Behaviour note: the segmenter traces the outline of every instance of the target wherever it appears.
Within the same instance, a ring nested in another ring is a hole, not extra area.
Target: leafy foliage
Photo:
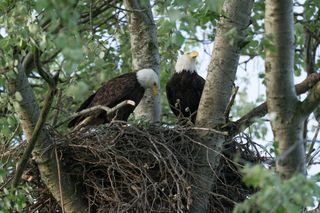
[[[287,180],[282,179],[272,171],[256,165],[257,166],[247,166],[243,169],[244,175],[244,181],[249,185],[259,189],[257,193],[245,200],[244,202],[237,205],[233,212],[235,213],[246,212],[270,212],[281,213],[290,212],[295,213],[301,212],[301,206],[309,207],[314,207],[314,205],[320,201],[320,187],[317,183],[319,182],[319,176],[315,176],[307,178],[301,175],[297,175]]]
[[[32,197],[28,195],[30,190],[29,186],[25,184],[23,184],[16,189],[10,188],[8,188],[4,187],[1,191],[4,193],[0,193],[0,213],[18,212],[22,212],[23,210],[26,206],[28,202],[32,202]],[[7,172],[2,166],[0,162],[0,185],[4,184],[4,181],[7,174]]]

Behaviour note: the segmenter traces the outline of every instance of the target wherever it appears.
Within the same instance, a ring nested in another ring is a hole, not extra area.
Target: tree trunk
[[[125,6],[128,11],[128,24],[130,35],[130,39],[133,63],[133,69],[137,70],[145,68],[152,68],[160,76],[160,58],[157,39],[157,33],[150,4],[148,1],[134,0],[125,0],[124,2]],[[141,118],[148,120],[152,122],[160,122],[161,111],[160,94],[154,98],[151,94],[151,91],[147,90],[143,98],[138,106],[135,110],[134,113],[136,117]]]
[[[271,118],[271,124],[275,139],[275,143],[278,143],[278,159],[276,164],[277,170],[281,176],[288,178],[297,173],[305,174],[306,170],[305,165],[305,152],[303,142],[303,123],[305,116],[299,111],[299,104],[294,87],[293,77],[294,63],[294,34],[293,11],[293,4],[292,0],[266,0],[265,27],[266,35],[271,41],[271,47],[266,48],[266,60],[265,64],[266,68],[267,100],[268,112]]]
[[[202,127],[208,127],[212,128],[225,123],[225,118],[224,113],[231,96],[232,90],[240,55],[240,50],[243,45],[246,34],[245,31],[246,27],[249,26],[250,15],[253,4],[253,0],[225,0],[223,7],[223,15],[220,19],[215,40],[213,52],[213,56],[209,65],[206,82],[198,110],[196,124]],[[202,166],[197,168],[197,173],[201,177],[196,179],[195,186],[193,193],[193,202],[190,212],[206,212],[209,201],[209,194],[215,180],[214,171],[219,164],[222,145],[225,140],[224,136],[216,134],[209,139],[205,145],[209,147],[201,150],[199,162]],[[231,35],[232,30],[236,30]],[[225,36],[229,34],[231,36]]]
[[[63,207],[66,212],[86,212],[88,207],[83,198],[82,200],[78,190],[76,190],[75,186],[62,169],[60,177],[58,175],[58,171],[53,149],[53,142],[47,130],[43,128],[40,133],[34,149],[32,153],[33,157],[37,164],[41,175],[41,178],[57,201],[61,204],[61,195],[62,194],[64,206]],[[8,91],[14,106],[22,128],[25,135],[28,141],[31,139],[35,125],[38,119],[40,110],[24,70],[21,65],[15,79],[7,80],[7,85]],[[14,100],[17,93],[21,94],[22,100]],[[61,194],[59,188],[60,183],[61,185]]]

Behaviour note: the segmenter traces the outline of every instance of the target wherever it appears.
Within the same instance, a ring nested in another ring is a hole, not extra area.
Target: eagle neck
[[[197,71],[195,70],[191,70],[184,69],[176,71],[176,73],[181,73],[185,72],[192,73],[197,73]]]

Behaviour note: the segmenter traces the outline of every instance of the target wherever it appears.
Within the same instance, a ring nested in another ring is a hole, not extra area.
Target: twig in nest
[[[135,106],[135,102],[131,100],[126,100],[121,102],[115,106],[111,108],[107,107],[108,106],[99,105],[89,108],[83,110],[79,112],[75,113],[69,117],[65,120],[55,126],[55,128],[58,127],[69,120],[70,120],[76,117],[87,114],[88,113],[93,112],[98,110],[102,110],[106,111],[106,115],[112,114],[113,113],[119,109],[127,105],[130,105]],[[76,130],[82,127],[91,121],[93,118],[94,117],[90,116],[87,118],[82,122],[76,126],[73,130]]]
[[[229,135],[227,131],[221,131],[211,128],[194,127],[190,127],[190,129],[196,130],[200,130],[205,131],[212,132],[223,135],[227,136]]]
[[[61,179],[60,165],[57,150],[57,149],[56,145],[54,149],[55,153],[55,158],[57,166],[58,181],[59,185],[60,199],[61,206],[62,212],[63,213],[64,213],[64,202],[62,190]]]
[[[130,105],[135,106],[135,102],[131,100],[126,100],[116,105],[115,107],[111,108],[104,106],[100,105],[96,106],[86,109],[74,114],[75,115],[70,116],[69,120],[70,119],[84,114],[98,110],[103,110],[107,112],[107,114],[113,113],[120,108],[125,106],[126,105]]]

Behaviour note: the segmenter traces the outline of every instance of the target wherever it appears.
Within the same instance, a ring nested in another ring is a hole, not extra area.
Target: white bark
[[[87,207],[86,202],[81,197],[68,177],[62,170],[61,173],[61,181],[59,184],[59,180],[56,161],[55,161],[52,148],[53,142],[48,132],[43,128],[38,137],[38,139],[32,154],[38,166],[41,176],[41,178],[57,201],[61,201],[59,186],[61,184],[65,212],[87,212]],[[40,110],[26,75],[23,68],[20,68],[16,77],[16,79],[7,81],[7,86],[11,100],[15,99],[16,92],[20,93],[22,99],[21,101],[15,100],[14,103],[14,107],[22,127],[23,131],[26,136],[28,141],[31,139],[35,125],[38,119]]]
[[[196,123],[198,126],[212,128],[225,123],[224,113],[231,96],[240,54],[240,50],[243,44],[245,36],[245,28],[249,25],[250,15],[253,4],[253,0],[225,0],[223,7],[223,15],[220,20],[217,30],[212,57],[208,70],[206,82],[200,103],[198,111]],[[214,171],[219,164],[222,145],[225,140],[225,136],[216,134],[206,141],[209,149],[203,149],[202,148],[199,161],[202,166],[197,168],[197,172],[200,176],[195,183],[196,186],[193,190],[193,203],[190,212],[206,212],[209,201],[209,193],[215,180]],[[230,37],[226,36],[230,30],[235,30],[235,34]],[[211,152],[210,149],[216,150]]]
[[[305,174],[305,152],[303,142],[303,123],[305,116],[298,110],[300,105],[294,87],[293,77],[294,63],[294,33],[293,10],[293,4],[292,0],[266,0],[265,27],[266,35],[271,41],[272,47],[266,48],[266,60],[265,64],[266,68],[267,98],[268,112],[271,117],[271,123],[275,139],[275,143],[278,143],[278,147],[279,154],[276,166],[278,171],[282,176],[287,178],[297,173]]]
[[[211,61],[208,68],[208,72],[204,89],[200,103],[197,116],[197,125],[199,126],[214,127],[225,122],[224,113],[230,98],[238,64],[242,43],[245,36],[245,29],[249,24],[250,14],[254,0],[226,0],[223,7],[223,13],[224,17],[219,21],[213,49]],[[232,29],[236,29],[235,35],[231,36],[226,36]]]
[[[139,70],[145,68],[152,68],[160,77],[160,58],[157,39],[157,33],[150,4],[149,2],[137,0],[125,0],[124,2],[125,6],[128,11],[128,25],[130,34],[131,52],[132,50],[133,70]],[[135,116],[141,119],[145,119],[154,122],[159,122],[161,114],[161,108],[160,93],[155,97],[152,96],[151,91],[147,90],[143,98],[140,103],[137,107],[134,112]]]

